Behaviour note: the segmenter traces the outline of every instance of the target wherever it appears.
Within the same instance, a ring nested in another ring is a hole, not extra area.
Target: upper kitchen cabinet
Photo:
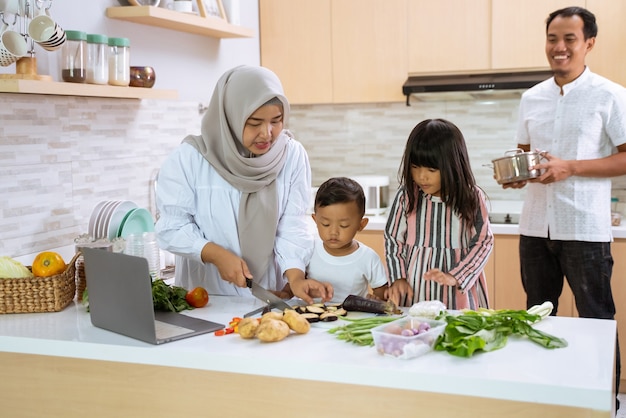
[[[419,73],[455,72],[483,70],[490,67],[490,35],[491,31],[490,8],[490,0],[409,0],[408,5],[408,73]]]
[[[259,4],[261,64],[275,72],[281,79],[285,93],[291,103],[295,104],[318,103],[331,103],[333,94],[331,32],[330,0],[260,0]]]
[[[591,52],[588,53],[586,61],[592,71],[626,87],[626,55],[621,52],[624,50],[624,41],[626,38],[626,25],[624,25],[623,20],[626,15],[626,2],[611,0],[587,0],[586,3],[588,9],[595,14],[598,26],[598,33],[595,45]]]
[[[546,28],[545,23],[548,16],[551,12],[564,7],[573,6],[580,6],[585,7],[585,2],[578,2],[570,0],[528,0],[513,3],[509,0],[491,0],[492,5],[491,18],[491,69],[497,70],[506,69],[524,69],[545,68],[549,66],[545,53]]]
[[[294,104],[382,102],[403,101],[401,86],[406,78],[407,64],[406,0],[392,0],[385,2],[378,0],[343,0],[339,1],[323,0],[259,0],[261,55],[261,64],[275,71],[282,80],[287,97]]]
[[[403,101],[401,86],[406,79],[408,60],[406,52],[407,48],[407,0],[342,0],[331,2],[332,39],[333,103],[386,102]]]

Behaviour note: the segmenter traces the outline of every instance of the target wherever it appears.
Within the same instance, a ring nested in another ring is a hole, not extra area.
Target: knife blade
[[[272,308],[281,309],[279,310],[290,309],[294,309],[280,298],[271,292],[267,290],[252,280],[247,278],[246,281],[247,287],[250,288],[253,295],[260,300],[268,304]]]

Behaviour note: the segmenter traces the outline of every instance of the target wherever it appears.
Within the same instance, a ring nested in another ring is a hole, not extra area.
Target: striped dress
[[[481,190],[476,190],[480,197],[480,215],[477,222],[469,229],[440,198],[425,194],[420,189],[416,210],[407,215],[408,198],[402,187],[398,190],[391,207],[385,231],[385,253],[388,272],[391,284],[397,279],[406,278],[414,292],[413,301],[406,301],[406,307],[423,300],[440,300],[450,309],[475,309],[479,307],[488,307],[488,298],[484,267],[492,250],[494,238],[490,226],[485,198]],[[457,286],[442,285],[434,281],[422,279],[423,274],[434,267],[453,276],[458,282]]]

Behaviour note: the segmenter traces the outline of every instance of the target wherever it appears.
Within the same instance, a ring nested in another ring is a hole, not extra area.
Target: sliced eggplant
[[[310,305],[306,306],[307,312],[312,313],[318,314],[318,315],[323,313],[326,311],[324,307],[322,305],[321,307],[314,304],[312,305]]]
[[[321,321],[320,320],[320,315],[313,313],[304,313],[300,315],[305,318],[309,323],[313,323]]]
[[[334,313],[338,316],[345,316],[347,315],[347,311],[343,308],[338,308]]]
[[[319,320],[325,322],[330,322],[335,321],[339,318],[338,317],[334,312],[325,312],[321,314],[320,313]]]

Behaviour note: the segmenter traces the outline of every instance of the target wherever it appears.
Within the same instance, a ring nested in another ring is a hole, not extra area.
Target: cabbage
[[[0,259],[0,278],[30,278],[34,277],[31,271],[27,268],[21,263],[7,256],[2,256]]]

